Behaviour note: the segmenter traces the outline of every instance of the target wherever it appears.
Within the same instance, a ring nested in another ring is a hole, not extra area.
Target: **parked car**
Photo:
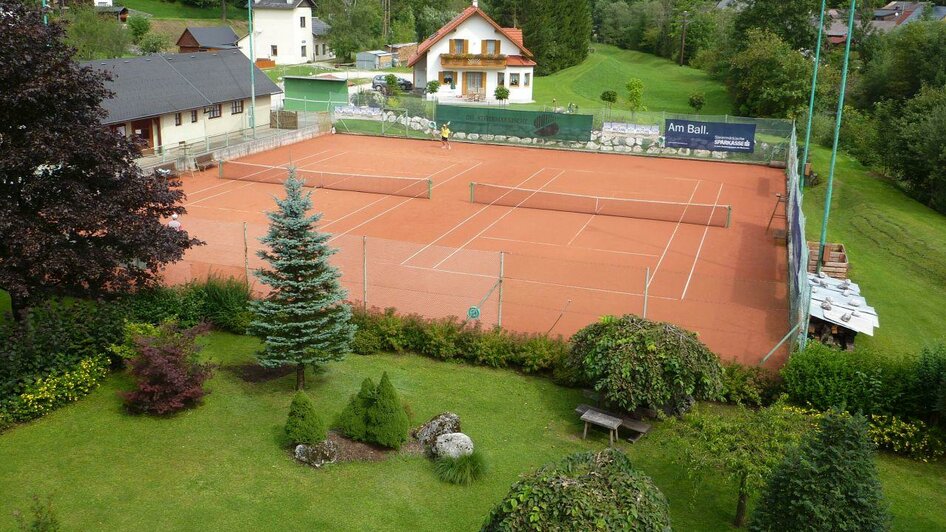
[[[380,92],[385,92],[387,89],[387,74],[381,74],[374,77],[372,81],[372,88]],[[399,89],[403,91],[409,91],[413,89],[413,84],[409,81],[403,78],[396,76]]]

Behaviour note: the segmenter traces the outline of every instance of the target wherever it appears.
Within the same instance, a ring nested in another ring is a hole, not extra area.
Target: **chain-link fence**
[[[789,139],[795,129],[791,120],[763,119],[725,115],[695,115],[660,112],[635,112],[614,108],[576,109],[548,108],[542,111],[524,110],[496,102],[486,102],[473,105],[446,105],[414,95],[404,95],[386,99],[373,93],[354,95],[348,104],[331,107],[332,122],[337,131],[343,133],[411,138],[434,138],[441,122],[467,110],[496,109],[508,114],[529,113],[528,122],[532,127],[532,134],[511,134],[508,127],[512,119],[500,118],[484,122],[474,130],[467,131],[453,124],[454,139],[461,141],[612,153],[623,153],[645,156],[674,157],[768,164],[783,164],[788,156]],[[755,126],[755,148],[751,153],[666,147],[664,141],[666,121],[671,119],[730,124],[747,124]],[[573,117],[590,117],[591,128],[586,139],[558,138],[557,132]]]
[[[357,306],[388,308],[432,318],[452,316],[477,320],[486,327],[500,325],[509,330],[567,336],[607,314],[620,315],[630,313],[673,323],[693,331],[723,358],[756,364],[787,332],[785,321],[771,319],[787,313],[788,299],[785,279],[774,280],[733,275],[693,274],[689,265],[665,265],[656,271],[631,264],[619,257],[603,260],[540,256],[516,251],[503,253],[423,244],[347,234],[334,236],[329,243],[338,251],[330,260],[342,273],[341,281],[351,302]],[[171,284],[203,279],[212,274],[248,279],[257,295],[264,295],[266,288],[258,283],[253,270],[266,266],[256,253],[260,248],[259,239],[267,230],[267,225],[187,218],[186,230],[209,244],[190,250],[184,260],[167,268],[164,279]]]

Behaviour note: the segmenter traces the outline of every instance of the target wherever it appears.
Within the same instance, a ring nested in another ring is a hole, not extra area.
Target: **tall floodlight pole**
[[[808,160],[813,117],[815,102],[818,73],[820,62],[820,54],[823,36],[824,20],[826,8],[826,0],[822,0],[815,55],[809,106],[805,139],[803,157],[800,163],[799,173],[802,177],[799,181],[799,187],[804,187],[805,176]]]
[[[250,59],[251,105],[250,111],[248,116],[252,137],[255,138],[255,119],[256,103],[255,80],[255,54],[254,35],[253,14],[252,7],[254,0],[248,0],[248,19]]]
[[[826,239],[826,234],[830,211],[833,187],[834,174],[838,149],[840,129],[842,122],[843,105],[844,105],[847,78],[856,4],[856,0],[852,0],[850,9],[848,31],[846,42],[840,90],[836,118],[835,128],[827,188],[823,221],[820,238],[817,268],[817,273],[821,273]]]

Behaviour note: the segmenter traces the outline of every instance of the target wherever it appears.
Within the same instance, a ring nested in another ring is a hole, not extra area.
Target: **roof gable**
[[[408,66],[412,66],[422,57],[423,57],[432,46],[441,40],[449,33],[458,28],[461,24],[475,15],[477,15],[481,17],[512,42],[517,45],[524,55],[531,57],[532,53],[524,46],[522,39],[522,31],[514,28],[503,28],[484,12],[476,6],[470,6],[463,11],[422,43],[419,46],[417,52],[408,60]]]
[[[106,87],[114,94],[112,98],[102,101],[102,106],[107,112],[106,124],[117,123],[192,109],[197,109],[208,105],[247,98],[251,95],[248,71],[249,61],[239,50],[185,54],[160,54],[134,58],[84,62],[84,66],[106,71],[111,74],[113,80],[106,82]],[[260,96],[281,93],[280,89],[263,73],[257,68],[255,78],[256,94]]]
[[[198,46],[206,48],[216,48],[220,49],[229,48],[235,48],[238,38],[234,31],[228,26],[218,26],[214,27],[187,27],[178,41],[178,46],[188,33],[192,37]]]
[[[307,7],[315,9],[315,3],[311,0],[292,0],[288,1],[280,0],[259,0],[253,2],[253,9],[272,9],[291,10],[300,7]]]

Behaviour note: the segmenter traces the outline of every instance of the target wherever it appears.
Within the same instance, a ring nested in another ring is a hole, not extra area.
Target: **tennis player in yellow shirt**
[[[442,144],[441,148],[450,150],[451,148],[449,141],[449,137],[451,133],[449,128],[450,122],[447,122],[441,126],[440,131],[441,142]]]

